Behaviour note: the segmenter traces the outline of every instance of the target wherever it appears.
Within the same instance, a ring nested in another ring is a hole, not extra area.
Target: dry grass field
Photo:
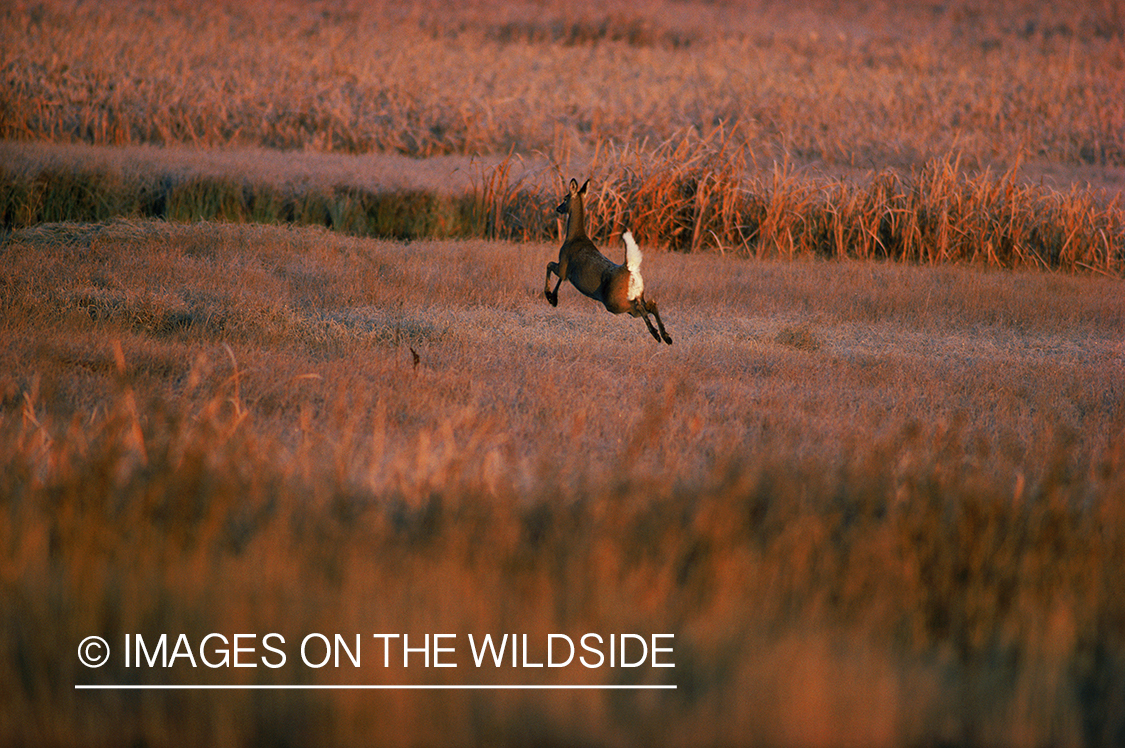
[[[119,221],[45,225],[13,233],[2,250],[2,561],[5,608],[1,621],[4,742],[19,744],[429,744],[1114,745],[1125,729],[1125,603],[1118,590],[1125,568],[1125,347],[1125,287],[1117,279],[848,262],[744,262],[714,254],[647,256],[647,291],[659,300],[676,345],[656,346],[637,320],[611,316],[566,286],[553,310],[538,290],[553,244],[394,242],[344,237],[321,229]],[[502,670],[383,668],[235,672],[191,667],[87,670],[72,655],[84,635],[170,637],[278,631],[292,644],[307,632],[474,634],[674,633],[674,670]],[[676,683],[672,692],[74,692],[75,683],[290,683]]]
[[[28,2],[0,1],[0,744],[18,745],[1116,746],[1125,744],[1125,115],[1125,7],[1111,0],[1056,8],[1019,0],[871,4],[858,2],[411,2]],[[565,284],[556,310],[542,296],[545,265],[555,257],[560,179],[590,176],[589,230],[613,260],[627,225],[645,250],[644,277],[676,344],[656,345],[639,320],[612,316]],[[550,658],[551,635],[671,635],[670,666],[524,667]],[[311,667],[300,660],[301,639],[314,633],[362,644],[362,661]],[[467,637],[527,636],[523,661],[476,664]],[[669,686],[658,690],[274,689],[352,686]],[[407,654],[386,635],[450,637],[450,651]],[[74,654],[89,635],[106,638],[110,662],[88,669]],[[254,689],[170,690],[200,684]],[[77,690],[129,684],[145,690]]]
[[[766,166],[781,155],[868,168],[914,165],[958,151],[980,166],[1026,158],[1125,167],[1125,11],[1113,0],[1055,6],[1026,0],[985,0],[922,4],[811,0],[788,2],[524,2],[298,2],[5,2],[0,30],[0,138],[76,141],[115,145],[146,143],[221,146],[235,144],[341,152],[395,152],[412,155],[508,151],[582,155],[603,139],[624,143],[661,142],[688,128],[706,134],[721,124],[736,131]]]

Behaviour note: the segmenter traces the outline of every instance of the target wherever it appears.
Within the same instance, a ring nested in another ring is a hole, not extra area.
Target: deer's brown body
[[[568,193],[556,211],[567,216],[566,238],[560,249],[558,262],[550,262],[547,266],[544,294],[552,306],[557,306],[559,288],[564,280],[569,280],[581,293],[602,303],[609,312],[616,314],[626,313],[643,319],[649,331],[656,340],[672,344],[672,339],[665,329],[654,301],[645,299],[639,270],[641,256],[629,232],[625,232],[627,251],[626,264],[617,264],[605,257],[585,233],[583,199],[588,186],[588,180],[579,188],[577,180],[571,179]],[[552,272],[558,277],[554,290],[549,287]],[[655,320],[656,327],[649,318],[650,313]]]

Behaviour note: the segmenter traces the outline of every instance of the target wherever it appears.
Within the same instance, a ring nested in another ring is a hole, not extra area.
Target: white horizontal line
[[[77,690],[673,690],[677,688],[675,684],[667,685],[528,685],[510,684],[488,685],[394,684],[328,685],[253,685],[234,685],[212,684],[188,685],[182,684],[174,685],[168,684],[142,685],[136,684],[114,685],[85,685],[77,684],[73,687]]]

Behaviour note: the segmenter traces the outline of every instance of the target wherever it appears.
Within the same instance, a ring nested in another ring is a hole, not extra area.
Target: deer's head
[[[586,193],[589,182],[589,179],[579,188],[577,181],[571,178],[569,186],[569,192],[555,210],[560,215],[569,215],[571,212],[571,205],[574,200],[580,200]]]

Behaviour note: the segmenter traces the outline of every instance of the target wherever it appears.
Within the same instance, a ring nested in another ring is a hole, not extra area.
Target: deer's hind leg
[[[659,314],[656,302],[644,299],[643,295],[636,299],[643,312],[642,316],[650,332],[658,342],[662,339],[666,343],[670,345],[673,343],[671,336],[667,333]],[[653,326],[648,317],[648,314],[652,314],[655,319],[659,332]]]
[[[565,276],[565,268],[561,268],[558,262],[549,262],[546,268],[546,274],[544,290],[545,296],[552,306],[557,306],[558,300],[558,290],[562,283]],[[552,272],[559,278],[553,291],[550,288],[550,280]]]
[[[657,342],[661,341],[660,335],[649,318],[644,301],[639,298],[632,300],[633,307],[630,314],[635,317],[640,317],[644,322],[648,330]]]

